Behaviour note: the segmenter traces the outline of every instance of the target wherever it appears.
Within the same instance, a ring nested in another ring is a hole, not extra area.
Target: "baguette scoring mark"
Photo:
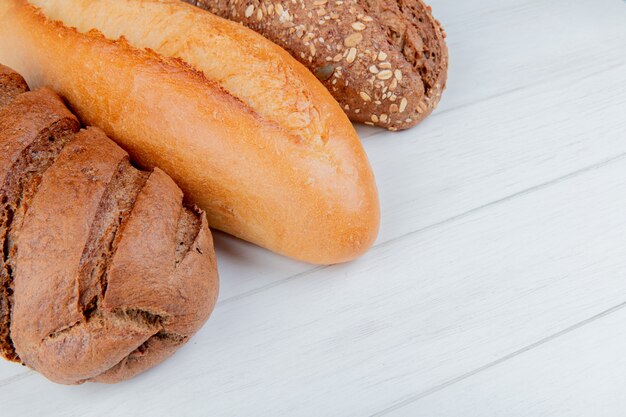
[[[423,87],[427,88],[421,73],[415,73],[404,49],[410,42],[420,45],[420,38],[425,42],[423,34],[407,31],[411,24],[406,11],[412,11],[414,17],[423,23],[434,22],[437,30],[445,37],[440,25],[432,18],[431,11],[419,0],[401,4],[398,0],[399,14],[394,4],[385,6],[382,1],[368,0],[284,0],[274,3],[270,0],[255,0],[256,8],[262,8],[267,4],[276,10],[276,16],[263,22],[245,21],[246,25],[286,48],[301,62],[306,65],[318,75],[327,62],[339,63],[345,61],[347,69],[343,72],[337,67],[329,78],[317,76],[345,107],[346,102],[352,105],[353,120],[370,121],[370,115],[375,113],[379,124],[388,127],[405,124],[406,118],[398,116],[401,97],[406,95],[407,103],[403,110],[412,115],[413,120],[422,119],[418,114],[426,114],[440,98],[442,89],[440,83],[426,91],[423,106],[416,103],[420,95],[418,84],[421,78]],[[226,18],[239,21],[249,3],[239,0],[185,0]],[[400,44],[389,39],[380,39],[381,32],[387,38],[385,30],[399,31],[412,38],[398,37]],[[398,27],[388,22],[392,13],[397,18]],[[361,104],[359,99],[363,99],[363,107],[357,112],[356,106]],[[290,10],[286,17],[283,13],[288,5]],[[361,93],[365,93],[371,100],[366,100]],[[390,12],[383,16],[382,10]]]
[[[214,82],[260,117],[280,127],[291,137],[322,137],[324,142],[329,138],[328,112],[323,110],[307,78],[269,42],[241,29],[240,25],[222,21],[217,24],[216,17],[208,13],[198,13],[190,7],[178,6],[178,2],[157,0],[116,0],[115,16],[111,16],[112,10],[105,2],[89,0],[77,0],[73,3],[62,0],[30,0],[33,5],[40,7],[44,16],[74,28],[82,33],[96,31],[112,42],[119,42],[123,37],[129,47],[153,51],[167,59],[172,58],[180,60],[191,69],[203,74],[204,78]],[[282,2],[238,2],[240,16],[250,20],[249,24],[262,24],[270,14],[276,19],[291,23],[293,17]],[[319,37],[309,38],[306,28],[302,32],[302,36],[307,38],[307,53],[301,59],[311,62],[324,46]],[[229,57],[245,57],[241,65],[224,67],[224,51],[228,51]],[[329,80],[338,73],[325,68]],[[184,36],[180,34],[180,28],[188,28]],[[300,101],[306,101],[308,105],[298,108]],[[252,71],[256,76],[250,77]]]
[[[393,93],[402,83],[402,69],[393,66],[394,59],[389,58],[390,53],[374,45],[363,35],[368,28],[368,24],[375,21],[367,12],[359,0],[291,0],[291,3],[283,1],[260,0],[255,6],[259,10],[263,9],[264,16],[270,17],[274,15],[268,10],[275,10],[274,22],[256,22],[246,21],[247,25],[261,33],[268,35],[268,30],[283,28],[281,36],[270,31],[269,36],[283,47],[294,48],[289,42],[297,42],[300,46],[293,51],[299,60],[310,67],[317,78],[324,83],[331,92],[337,92],[352,87],[362,103],[342,103],[344,110],[355,115],[363,112],[367,121],[371,121],[371,114],[375,114],[378,123],[388,127],[399,121],[396,116],[399,112],[399,104],[393,103],[399,98]],[[228,0],[228,10],[224,10],[220,0],[215,3],[208,0],[195,0],[204,8],[223,17],[234,18],[240,13],[254,15],[249,4],[234,0]],[[363,69],[370,74],[370,78],[361,83],[357,78],[362,78]],[[332,24],[331,28],[336,28],[338,32],[330,32],[323,27],[328,21]],[[343,60],[352,73],[346,73],[338,64]],[[287,5],[293,9],[292,13],[286,13]],[[362,104],[364,108],[358,108]]]

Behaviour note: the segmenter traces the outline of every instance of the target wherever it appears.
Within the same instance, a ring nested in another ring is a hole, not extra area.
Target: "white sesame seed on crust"
[[[245,17],[247,18],[251,17],[254,11],[255,6],[251,4],[246,8],[245,13]]]
[[[367,102],[371,101],[371,97],[365,92],[361,91],[359,94],[362,99],[366,102]]]
[[[346,61],[349,63],[355,62],[353,61],[355,60],[357,53],[357,49],[353,47],[351,48],[350,48],[346,57]]]
[[[409,101],[405,98],[407,97],[403,97],[400,102],[399,108],[399,112],[404,112],[407,106],[408,102]]]
[[[347,36],[344,40],[344,45],[347,47],[353,47],[359,44],[363,39],[363,35],[359,32],[355,32]]]
[[[386,80],[392,78],[393,74],[391,70],[386,69],[381,71],[376,75],[378,79],[382,80]]]
[[[357,31],[361,31],[365,29],[366,27],[364,23],[360,22],[357,21],[357,22],[352,23],[351,27],[355,30]]]

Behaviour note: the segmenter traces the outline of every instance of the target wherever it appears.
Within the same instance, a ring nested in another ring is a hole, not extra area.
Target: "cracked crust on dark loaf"
[[[78,131],[80,125],[55,94],[46,89],[14,94],[15,88],[0,88],[0,140],[3,162],[0,166],[2,197],[2,285],[0,293],[0,349],[6,358],[24,363],[55,382],[73,384],[91,381],[111,383],[127,379],[163,361],[191,337],[207,319],[214,305],[217,293],[217,273],[212,241],[204,212],[184,205],[182,192],[166,174],[157,169],[150,173],[139,171],[130,164],[126,153],[96,127]],[[15,74],[0,79],[3,85],[16,80]]]

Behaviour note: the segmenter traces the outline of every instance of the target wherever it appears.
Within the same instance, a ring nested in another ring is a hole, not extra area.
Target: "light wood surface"
[[[473,1],[431,0],[434,11],[447,29],[451,58],[450,82],[439,109],[419,127],[395,134],[359,125],[359,129],[378,179],[383,216],[381,233],[374,249],[353,263],[328,267],[316,267],[291,261],[220,233],[215,233],[222,287],[219,303],[210,321],[191,342],[166,363],[129,382],[114,386],[59,387],[19,366],[0,362],[0,416],[321,416],[623,416],[626,404],[622,389],[626,382],[626,137],[626,3],[620,0],[477,0]]]

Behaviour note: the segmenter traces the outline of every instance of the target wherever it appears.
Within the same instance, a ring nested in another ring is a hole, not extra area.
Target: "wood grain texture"
[[[626,302],[625,211],[626,205],[626,4],[618,0],[583,1],[479,0],[471,2],[430,1],[447,30],[452,62],[449,85],[439,109],[418,128],[396,134],[359,126],[380,186],[383,222],[378,245],[363,258],[351,264],[322,268],[294,262],[219,233],[215,238],[223,290],[214,316],[195,338],[172,359],[143,376],[118,386],[57,387],[17,366],[0,364],[0,401],[8,415],[65,415],[96,416],[102,415],[345,416],[381,415],[412,416],[616,415],[624,407],[614,388],[622,382],[625,311],[614,308]]]
[[[622,417],[626,408],[626,398],[623,394],[623,388],[626,383],[626,357],[623,353],[626,348],[626,305],[622,303],[550,339],[528,351],[524,351],[503,363],[498,363],[479,373],[431,395],[422,401],[416,401],[408,406],[386,414],[390,416],[409,416],[420,417],[457,416],[477,417],[490,416],[515,417],[540,416],[589,416]]]

